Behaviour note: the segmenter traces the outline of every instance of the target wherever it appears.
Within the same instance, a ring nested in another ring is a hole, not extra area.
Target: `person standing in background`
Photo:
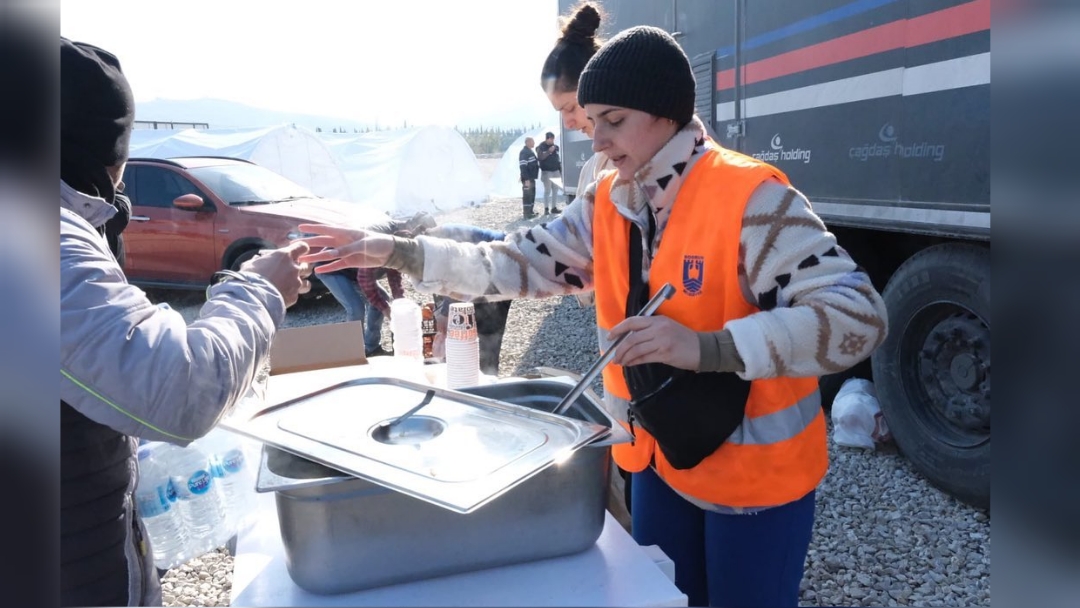
[[[577,91],[580,76],[586,64],[603,42],[597,35],[603,16],[602,8],[595,2],[582,1],[573,7],[569,15],[562,17],[560,35],[545,61],[540,78],[541,86],[553,107],[561,116],[564,132],[579,131],[589,139],[593,138],[593,126],[588,119],[583,108],[577,101]],[[575,192],[580,196],[589,184],[600,179],[604,172],[615,169],[604,151],[595,151],[581,168]],[[587,307],[593,305],[593,293],[580,293],[575,296],[580,305]],[[574,199],[567,195],[567,205]]]
[[[602,8],[595,2],[582,1],[573,7],[568,16],[561,17],[560,35],[542,66],[540,84],[551,105],[561,116],[564,132],[579,131],[589,139],[593,138],[593,125],[589,120],[584,109],[577,101],[577,92],[581,74],[588,62],[604,42],[597,35],[603,19]],[[615,168],[604,151],[595,151],[581,168],[575,192],[579,196],[584,193],[589,184],[599,180],[605,172]],[[621,496],[609,496],[609,508],[628,529],[631,510],[632,476],[616,464],[616,468],[623,483]],[[582,307],[594,305],[594,293],[588,292],[574,296]],[[574,199],[567,196],[568,206]]]
[[[378,278],[377,271],[383,269],[366,269],[357,271],[348,269],[319,276],[334,298],[344,307],[347,321],[363,320],[365,356],[369,357],[390,354],[381,347],[381,330],[383,315],[373,299],[374,295],[382,292],[375,282]],[[370,283],[374,285],[374,289],[364,287]],[[361,274],[372,275],[362,278]],[[397,281],[400,287],[400,274]]]
[[[524,219],[531,219],[537,215],[533,210],[535,199],[536,181],[539,176],[539,163],[536,155],[533,150],[535,143],[532,137],[526,137],[524,146],[519,154],[520,180],[522,184],[522,193],[523,215]]]
[[[561,163],[559,155],[559,146],[555,144],[555,133],[547,132],[544,140],[537,148],[537,156],[541,173],[541,181],[545,187],[544,200],[545,215],[559,212],[557,205],[557,191],[561,193],[562,189],[554,180],[561,182]]]
[[[571,11],[569,17],[563,17],[560,35],[542,67],[540,83],[553,108],[561,115],[564,131],[579,131],[591,140],[593,136],[593,126],[577,99],[578,83],[585,66],[603,42],[597,35],[603,14],[600,6],[594,2],[580,2]],[[589,184],[600,179],[603,172],[614,169],[604,151],[595,151],[582,168],[578,180],[576,192],[579,197]]]
[[[502,341],[512,300],[491,301],[473,301],[475,310],[479,348],[479,366],[482,373],[494,376],[498,376]],[[472,225],[447,223],[427,230],[426,235],[467,243],[474,243],[501,241],[507,236],[505,232],[477,227]],[[436,356],[443,356],[449,304],[459,301],[447,296],[437,296],[436,315],[437,332],[435,342]]]
[[[401,273],[393,269],[385,268],[358,269],[354,279],[354,288],[358,288],[367,305],[364,332],[366,357],[389,355],[393,353],[384,349],[381,344],[383,320],[391,317],[390,301],[404,297],[403,279]],[[418,212],[407,220],[391,220],[371,228],[376,231],[401,237],[416,237],[437,224],[434,219],[428,212]],[[385,277],[390,289],[389,293],[379,285],[378,281]]]
[[[364,333],[365,337],[365,349],[367,357],[388,355],[392,353],[384,349],[381,344],[383,318],[389,319],[391,315],[390,304],[392,300],[404,297],[402,275],[398,271],[385,268],[370,268],[368,269],[359,269],[355,277],[355,284],[369,304],[365,321]],[[390,289],[389,293],[379,285],[378,281],[384,276],[387,280]]]
[[[365,356],[369,357],[390,354],[381,345],[384,310],[388,311],[389,295],[379,287],[377,281],[384,276],[396,275],[397,288],[394,290],[394,279],[390,278],[393,297],[402,297],[401,276],[394,271],[387,272],[383,269],[347,269],[320,275],[320,279],[331,294],[345,310],[347,322],[362,320],[364,325]],[[422,212],[407,220],[394,219],[385,213],[373,208],[362,207],[349,219],[372,230],[393,234],[427,222],[423,218],[429,215]]]

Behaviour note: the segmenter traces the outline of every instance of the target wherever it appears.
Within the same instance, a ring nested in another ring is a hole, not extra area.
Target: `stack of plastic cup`
[[[479,365],[479,355],[475,308],[472,303],[455,303],[450,305],[445,344],[447,388],[460,388],[478,385],[480,380]]]
[[[399,358],[414,359],[422,363],[423,359],[422,312],[418,303],[408,298],[394,299],[390,304],[391,314],[391,329],[393,338],[394,357]]]

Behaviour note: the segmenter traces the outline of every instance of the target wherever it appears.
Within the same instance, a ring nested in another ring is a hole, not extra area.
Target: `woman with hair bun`
[[[602,44],[603,40],[597,37],[603,16],[601,7],[595,2],[584,1],[577,4],[568,15],[560,18],[561,25],[560,36],[544,63],[541,74],[541,86],[555,110],[559,112],[565,129],[579,131],[591,139],[593,132],[592,126],[577,98],[578,81],[585,66]],[[602,172],[613,169],[606,155],[599,152],[593,154],[582,168],[577,185],[578,196],[584,192],[588,185],[599,178]]]
[[[595,2],[581,1],[572,8],[569,15],[560,17],[560,36],[546,59],[541,72],[541,86],[555,110],[559,112],[565,129],[579,131],[592,140],[593,126],[586,115],[584,108],[577,102],[577,90],[580,77],[586,65],[603,43],[597,34],[604,16],[601,7]],[[595,152],[582,167],[579,175],[576,193],[579,197],[591,183],[598,180],[603,172],[614,169],[604,152]],[[609,498],[609,509],[625,528],[630,529],[630,512],[631,476],[619,467],[620,476],[623,481],[623,497],[616,497],[614,492]],[[584,307],[593,304],[593,295],[588,293],[575,296]]]

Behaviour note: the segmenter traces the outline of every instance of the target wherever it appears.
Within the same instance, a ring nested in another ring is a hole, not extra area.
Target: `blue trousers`
[[[347,321],[364,320],[364,334],[365,352],[370,353],[380,348],[383,314],[374,306],[369,303],[360,288],[355,278],[346,274],[336,272],[320,275],[320,279],[335,298],[345,308]]]
[[[641,545],[658,545],[675,564],[676,586],[687,595],[690,606],[713,606],[729,608],[773,607],[794,607],[798,605],[799,588],[811,537],[814,515],[814,492],[792,503],[755,513],[735,515],[702,510],[679,496],[650,467],[632,477],[632,526],[634,539]]]

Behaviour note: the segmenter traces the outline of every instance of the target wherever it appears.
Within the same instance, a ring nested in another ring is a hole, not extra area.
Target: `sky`
[[[540,67],[557,37],[558,0],[291,0],[285,1],[215,0],[153,1],[121,0],[61,0],[61,36],[95,45],[117,54],[138,103],[158,99],[224,99],[266,109],[328,116],[382,124],[438,124],[453,126],[546,124],[558,119],[538,84]]]

